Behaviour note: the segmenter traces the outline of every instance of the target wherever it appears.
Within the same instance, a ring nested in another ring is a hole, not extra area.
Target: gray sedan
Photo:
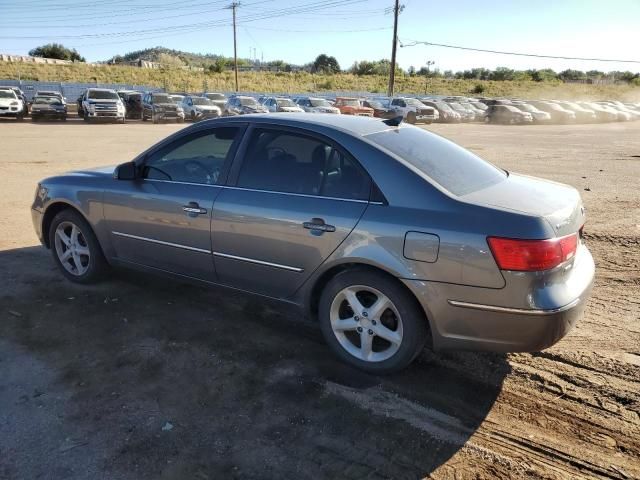
[[[88,283],[102,278],[112,266],[123,266],[235,289],[296,304],[317,320],[330,348],[344,361],[372,373],[388,373],[406,367],[426,345],[435,349],[474,349],[504,352],[541,350],[555,343],[573,327],[583,310],[594,279],[594,261],[580,238],[585,219],[581,198],[574,188],[501,170],[451,142],[413,126],[370,118],[302,113],[290,116],[250,115],[204,121],[175,133],[124,165],[74,172],[42,180],[38,185],[32,209],[34,228],[64,275],[73,282]]]

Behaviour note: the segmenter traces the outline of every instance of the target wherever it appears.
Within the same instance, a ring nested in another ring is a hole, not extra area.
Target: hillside
[[[157,46],[159,47],[148,48],[131,52],[124,55],[117,55],[108,60],[106,63],[115,63],[132,62],[138,60],[161,63],[173,60],[178,59],[185,65],[196,67],[207,67],[215,64],[220,61],[228,62],[233,60],[214,54],[200,54],[171,49]],[[238,61],[240,65],[249,64],[249,60],[239,58]]]
[[[78,82],[121,83],[162,87],[172,91],[233,90],[233,72],[229,71],[219,73],[186,71],[179,68],[148,69],[125,66],[91,65],[84,64],[56,65],[0,62],[0,79],[15,79],[47,81]],[[603,98],[640,101],[640,87],[628,85],[608,85],[566,84],[558,82],[508,81],[488,81],[453,79],[431,79],[428,89],[430,93],[447,95],[466,94],[481,90],[484,96],[514,96],[527,98],[548,98],[569,99],[573,98],[596,99]],[[240,87],[242,91],[297,93],[320,91],[365,91],[373,93],[385,93],[387,86],[387,77],[380,75],[359,76],[351,74],[322,75],[305,72],[240,72],[239,77]],[[425,92],[425,78],[420,76],[399,75],[396,79],[396,92],[420,94]]]

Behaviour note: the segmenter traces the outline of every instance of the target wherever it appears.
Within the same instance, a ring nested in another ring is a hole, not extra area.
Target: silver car
[[[372,373],[389,373],[407,366],[426,345],[435,349],[474,349],[504,352],[540,350],[557,342],[571,329],[581,315],[594,279],[594,261],[580,237],[586,217],[580,196],[573,187],[503,171],[453,143],[414,126],[374,118],[300,113],[296,115],[257,115],[228,117],[200,122],[175,133],[128,162],[115,167],[73,172],[39,182],[31,211],[36,232],[67,279],[84,284],[102,278],[111,266],[124,266],[240,290],[294,304],[317,320],[330,348],[344,361]]]

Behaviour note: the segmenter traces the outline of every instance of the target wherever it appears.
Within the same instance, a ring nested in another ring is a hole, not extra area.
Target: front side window
[[[455,195],[461,196],[503,181],[506,177],[506,173],[467,150],[445,139],[430,134],[419,128],[408,126],[395,129],[391,129],[367,135],[367,138],[406,161],[442,187]]]
[[[312,195],[357,200],[368,200],[370,191],[370,179],[359,164],[340,150],[319,139],[301,134],[265,129],[259,129],[254,131],[250,140],[238,180],[239,187],[278,192]]]
[[[238,127],[223,127],[198,133],[186,138],[180,139],[156,152],[144,163],[143,176],[148,179],[205,184],[212,185],[218,184],[220,180],[220,175],[233,150],[233,146],[239,131]]]

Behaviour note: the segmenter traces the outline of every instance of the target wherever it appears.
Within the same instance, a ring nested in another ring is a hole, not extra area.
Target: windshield
[[[366,137],[409,163],[452,194],[460,196],[470,193],[500,182],[506,178],[506,173],[467,150],[443,138],[430,134],[419,128],[408,126],[371,134]]]
[[[453,110],[447,103],[439,101],[431,101],[425,105],[434,106],[438,109],[444,112],[451,113],[453,112]]]
[[[193,105],[212,105],[211,101],[209,99],[201,97],[193,97],[192,100]]]
[[[168,95],[164,94],[154,94],[153,97],[153,102],[157,104],[166,103],[172,103],[172,101]]]
[[[516,106],[518,107],[518,108],[527,112],[536,112],[537,110],[536,108],[528,104],[521,104]]]
[[[520,113],[520,110],[514,106],[508,105],[503,106],[503,107],[512,112]]]
[[[225,96],[223,94],[215,93],[207,93],[205,96],[211,100],[225,100]]]
[[[360,107],[360,103],[359,100],[355,99],[341,99],[337,102],[345,106]]]
[[[379,109],[383,109],[385,108],[382,104],[381,102],[375,101],[367,101],[366,103],[370,108]]]
[[[415,99],[411,98],[406,98],[408,99],[405,99],[407,105],[411,106],[422,107],[425,105],[421,102]]]
[[[239,101],[242,106],[258,106],[258,105],[257,101],[253,98],[249,97],[245,97],[243,98],[239,98]]]
[[[38,96],[33,99],[33,104],[61,104],[61,100],[60,99],[56,97],[46,96]]]
[[[478,102],[472,102],[472,106],[473,105],[477,108],[482,110],[486,110],[489,108],[484,103]]]
[[[0,90],[0,98],[10,98],[14,99],[17,98],[15,94],[12,90]]]
[[[88,98],[91,99],[108,99],[119,100],[120,98],[116,92],[112,91],[94,90],[90,90],[88,94]]]
[[[277,99],[277,102],[278,106],[285,107],[294,107],[298,106],[291,100],[282,98],[284,99]]]
[[[181,103],[184,97],[185,96],[177,95],[171,95],[170,98],[173,103]]]
[[[456,102],[449,102],[448,104],[452,109],[460,111],[466,111],[466,110],[463,106]]]
[[[313,107],[329,107],[331,106],[327,100],[321,99],[310,99],[310,102]]]

